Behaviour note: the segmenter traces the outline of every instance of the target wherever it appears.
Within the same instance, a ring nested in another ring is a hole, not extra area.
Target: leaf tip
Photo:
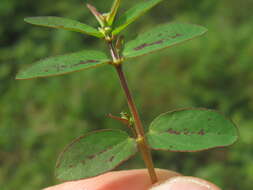
[[[200,35],[202,35],[208,32],[208,28],[205,27],[200,25],[195,25],[195,27],[198,27],[200,31]]]
[[[23,79],[22,74],[23,73],[18,73],[15,78],[15,80],[22,80]]]
[[[24,22],[29,23],[31,23],[31,21],[33,17],[26,17],[25,19],[24,17]]]
[[[26,71],[22,71],[18,72],[15,78],[15,80],[29,80],[34,78],[36,77],[28,77],[25,72]]]
[[[203,34],[207,33],[208,31],[209,30],[205,27],[201,27],[203,28]]]

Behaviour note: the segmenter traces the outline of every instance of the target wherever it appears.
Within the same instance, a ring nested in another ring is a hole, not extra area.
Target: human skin
[[[144,169],[140,169],[138,170],[133,170],[117,171],[111,172],[92,178],[75,181],[66,182],[55,186],[49,187],[43,190],[222,190],[215,185],[205,180],[199,178],[193,177],[189,177],[183,176],[175,172],[167,170],[156,169],[156,171],[159,181],[157,184],[153,185],[151,184],[148,172]]]

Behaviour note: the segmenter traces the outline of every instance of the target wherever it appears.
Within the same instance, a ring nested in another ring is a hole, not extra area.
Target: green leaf
[[[163,114],[158,117],[151,123],[149,132],[148,132],[147,136],[151,148],[156,149],[176,151],[185,152],[198,151],[211,148],[218,147],[222,147],[227,146],[232,144],[236,141],[238,137],[237,130],[235,124],[221,114],[217,112],[212,110],[202,109],[187,109],[183,110],[175,111]]]
[[[99,131],[93,132],[85,136],[79,138],[75,140],[69,145],[65,149],[58,159],[56,167],[56,175],[58,179],[67,181],[72,180],[77,180],[83,178],[87,178],[95,176],[111,170],[118,166],[123,162],[127,160],[136,153],[137,149],[136,143],[134,139],[130,138],[127,133],[117,130],[105,130],[103,131]]]
[[[24,19],[25,22],[35,25],[53,28],[62,29],[86,34],[90,35],[100,38],[104,37],[103,36],[103,34],[101,33],[96,29],[90,26],[75,20],[70,19],[66,18],[57,17],[51,16],[45,16],[43,17],[29,17]]]
[[[17,75],[16,79],[29,79],[41,77],[46,77],[65,74],[90,68],[96,67],[107,63],[111,61],[110,60],[104,53],[96,51],[88,51],[84,50],[76,53],[68,54],[45,59],[37,62],[32,66],[29,68],[22,71]]]
[[[112,34],[115,35],[117,34],[125,28],[130,24],[140,17],[145,13],[156,5],[163,0],[143,0],[143,1],[139,3],[132,8],[130,9],[126,12],[117,20],[116,21],[113,28],[114,28]]]
[[[120,7],[121,0],[114,0],[114,2],[112,6],[111,10],[108,16],[108,20],[107,21],[109,25],[112,25],[114,21],[116,15],[118,11],[119,5]]]
[[[190,40],[203,34],[208,31],[207,30],[207,29],[201,26],[194,25],[190,24],[174,23],[169,23],[171,24],[166,24],[159,26],[155,28],[150,31],[140,35],[134,40],[131,41],[126,44],[123,53],[123,55],[127,58],[135,57],[143,55],[166,48],[170,47],[188,40]]]

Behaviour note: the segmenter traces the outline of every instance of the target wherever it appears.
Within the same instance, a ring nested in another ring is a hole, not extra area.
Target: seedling
[[[67,55],[59,56],[39,61],[29,68],[21,72],[17,75],[17,79],[28,79],[60,75],[83,70],[100,66],[114,67],[118,75],[120,83],[125,94],[129,109],[131,114],[122,113],[121,116],[117,116],[109,115],[109,117],[118,120],[131,129],[132,134],[119,130],[105,130],[92,132],[76,139],[69,145],[65,149],[59,157],[56,166],[56,175],[59,180],[75,180],[92,177],[106,172],[112,170],[135,154],[139,150],[149,172],[152,183],[157,182],[157,177],[152,159],[150,149],[183,152],[190,152],[199,151],[216,147],[222,147],[230,145],[236,141],[238,137],[236,126],[228,119],[221,114],[215,111],[207,109],[185,109],[167,112],[157,117],[150,125],[147,134],[145,132],[125,76],[123,71],[124,61],[131,58],[140,56],[173,46],[200,36],[207,32],[206,28],[192,24],[174,23],[163,24],[154,28],[150,31],[139,35],[136,39],[124,44],[124,38],[119,35],[122,30],[152,8],[163,0],[148,0],[142,1],[119,17],[118,10],[121,0],[115,0],[109,13],[103,14],[98,11],[94,6],[88,4],[87,7],[95,17],[100,25],[97,29],[77,21],[69,19],[57,17],[36,17],[26,18],[25,21],[31,24],[54,28],[58,28],[90,35],[105,41],[108,46],[108,54],[99,51],[85,50]]]

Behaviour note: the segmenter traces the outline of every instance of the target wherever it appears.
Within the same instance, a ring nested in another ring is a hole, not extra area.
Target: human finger
[[[148,172],[146,169],[141,169],[137,170],[131,170],[117,171],[111,172],[95,177],[92,178],[75,181],[66,182],[62,184],[51,187],[44,189],[45,190],[146,190],[150,188],[152,184],[151,184]],[[163,181],[170,178],[181,175],[177,173],[172,171],[171,171],[160,169],[156,169],[156,171],[159,181]]]
[[[151,188],[150,190],[221,190],[221,189],[212,183],[202,179],[194,177],[181,176],[177,176],[177,177],[170,178],[164,182]]]

